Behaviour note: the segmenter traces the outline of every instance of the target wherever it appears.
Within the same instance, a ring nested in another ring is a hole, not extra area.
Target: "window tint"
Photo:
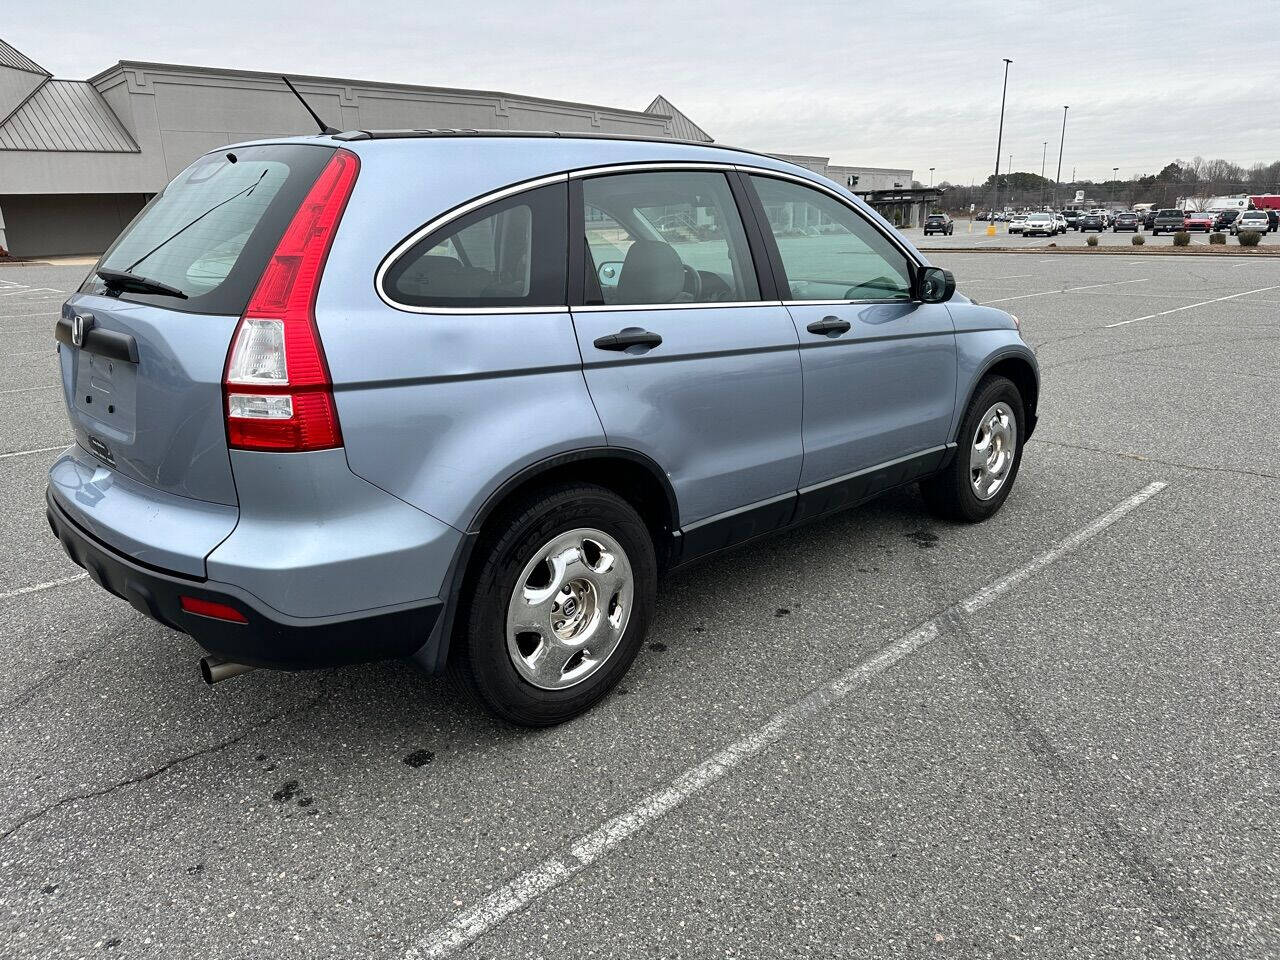
[[[582,182],[585,223],[580,225],[586,240],[587,301],[612,305],[750,301],[759,299],[759,290],[743,227],[725,176],[721,172],[673,171],[627,174],[587,179]]]
[[[499,200],[450,223],[412,246],[389,268],[384,278],[384,290],[391,300],[411,306],[481,308],[511,306],[555,306],[565,304],[567,187],[561,182]]]
[[[130,272],[175,287],[188,295],[186,300],[132,292],[121,293],[121,299],[152,303],[185,312],[212,314],[241,314],[283,232],[325,163],[333,157],[332,149],[306,145],[290,144],[240,148],[201,157],[174,179],[139,214],[102,257],[99,267]],[[105,288],[94,274],[81,287],[82,292],[101,293]]]
[[[776,241],[789,284],[791,300],[910,300],[910,272],[907,256],[852,209],[823,192],[788,181],[760,176],[751,176]]]

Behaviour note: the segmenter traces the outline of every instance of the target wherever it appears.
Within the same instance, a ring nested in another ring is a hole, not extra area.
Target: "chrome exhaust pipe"
[[[211,685],[253,671],[256,667],[211,656],[204,656],[199,662],[201,676],[206,684]]]

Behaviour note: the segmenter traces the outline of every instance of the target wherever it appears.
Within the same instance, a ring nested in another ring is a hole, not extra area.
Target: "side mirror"
[[[598,269],[598,279],[601,287],[616,287],[619,281],[623,263],[619,261],[615,262],[603,262]]]
[[[917,275],[914,294],[914,298],[925,303],[943,303],[951,299],[956,287],[954,275],[950,271],[932,266],[921,269]]]

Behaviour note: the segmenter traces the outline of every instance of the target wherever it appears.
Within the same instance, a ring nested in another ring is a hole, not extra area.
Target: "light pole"
[[[933,176],[935,167],[929,167],[930,175],[930,181],[929,186],[932,187],[933,183]]]
[[[995,171],[993,182],[992,211],[993,217],[998,203],[998,192],[999,158],[1001,154],[1002,144],[1003,124],[1007,90],[1007,82],[1009,66],[1013,61],[1008,58],[1002,58],[1005,65],[999,125]],[[988,235],[995,235],[994,221],[990,221],[987,231]]]
[[[1055,181],[1054,206],[1057,206],[1057,191],[1060,187],[1063,153],[1063,149],[1065,141],[1065,130],[1067,117],[1067,113],[1069,106],[1064,105],[1064,114],[1061,138],[1060,139],[1060,150],[1057,173]]]
[[[1119,191],[1118,174],[1119,166],[1113,168],[1113,182],[1115,186],[1113,189],[1113,205],[1117,200]]]
[[[1040,201],[1042,207],[1044,204],[1044,177],[1047,153],[1047,141],[1044,140],[1042,148],[1042,162],[1041,181],[1042,179]]]

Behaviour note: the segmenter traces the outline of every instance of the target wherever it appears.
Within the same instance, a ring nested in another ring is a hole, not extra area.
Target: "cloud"
[[[1004,56],[1012,59],[1001,166],[1012,152],[1016,169],[1054,173],[1063,104],[1070,104],[1063,174],[1102,178],[1119,165],[1122,177],[1157,170],[1175,156],[1220,156],[1245,165],[1280,158],[1280,114],[1273,109],[1275,69],[1244,70],[1194,59],[1223,49],[1202,2],[1165,0],[1159,5],[1105,2],[904,2],[894,3],[658,2],[617,5],[549,0],[536,4],[499,0],[477,5],[366,0],[354,8],[349,2],[221,0],[194,13],[154,0],[113,6],[110,31],[101,29],[101,4],[83,0],[20,5],[6,14],[3,37],[61,77],[84,78],[122,58],[502,90],[638,109],[661,92],[722,142],[758,149],[825,155],[838,162],[935,170],[935,180],[982,181],[994,168]],[[1280,63],[1280,36],[1262,30],[1246,44],[1261,65]]]

